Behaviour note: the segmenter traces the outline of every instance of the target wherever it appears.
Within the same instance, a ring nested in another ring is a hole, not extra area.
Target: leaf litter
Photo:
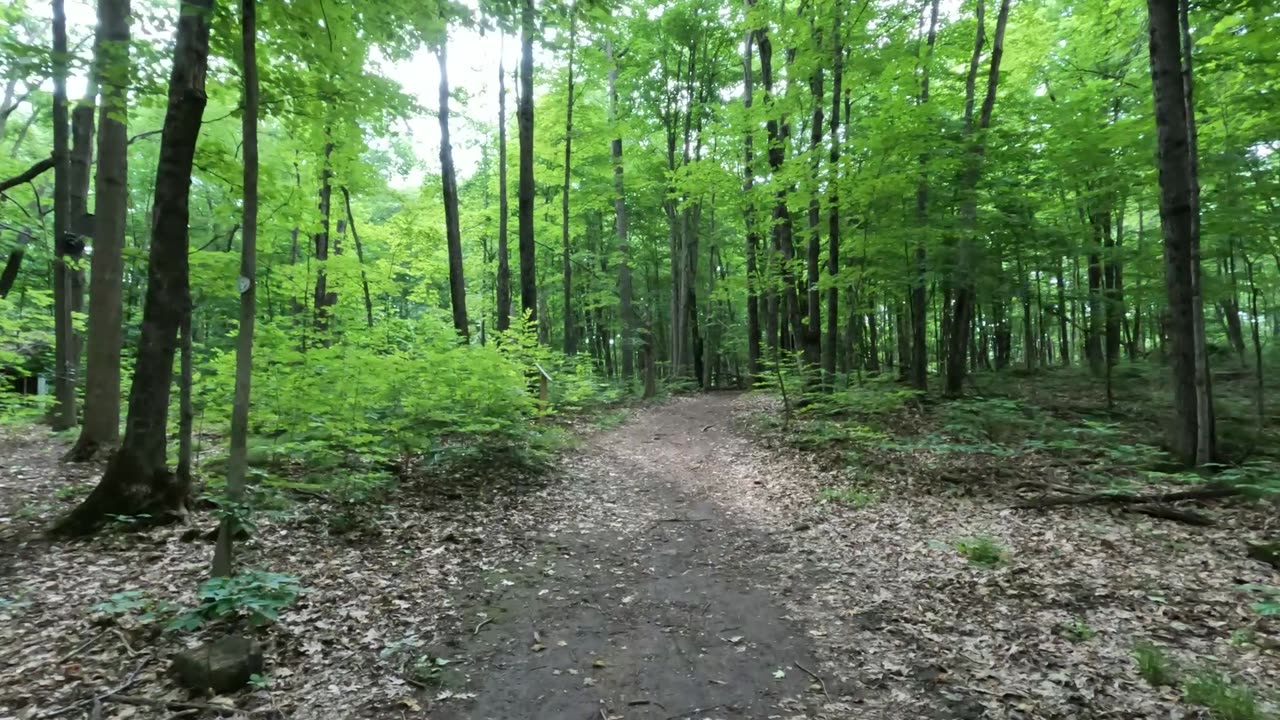
[[[517,672],[530,675],[507,701],[589,702],[607,717],[954,718],[1066,718],[1199,717],[1174,689],[1146,686],[1131,656],[1135,643],[1154,642],[1188,669],[1212,664],[1267,694],[1280,686],[1276,625],[1253,612],[1241,584],[1276,584],[1272,569],[1244,557],[1231,523],[1203,529],[1081,506],[1041,513],[1012,511],[996,499],[939,493],[922,471],[876,476],[881,499],[857,510],[815,502],[821,489],[839,483],[838,470],[740,429],[753,414],[777,411],[765,397],[712,394],[639,411],[626,425],[593,435],[584,451],[567,455],[552,476],[539,481],[513,475],[488,503],[442,501],[429,489],[405,484],[356,539],[327,532],[325,501],[305,498],[289,513],[261,518],[259,533],[239,550],[242,565],[296,575],[308,592],[264,632],[270,685],[225,698],[246,718],[529,717],[484,713],[502,706],[503,680]],[[39,718],[128,684],[129,695],[176,702],[188,700],[163,673],[172,654],[219,630],[172,636],[134,611],[115,617],[93,609],[117,593],[140,593],[153,608],[193,605],[195,588],[208,573],[209,545],[182,541],[183,527],[107,534],[85,542],[50,544],[38,532],[77,498],[59,488],[92,485],[97,469],[59,463],[62,441],[29,433],[0,441],[0,718]],[[957,537],[989,536],[1009,551],[1006,561],[989,569],[969,563],[953,549]],[[412,664],[421,657],[450,657],[458,674],[445,688],[414,679]],[[170,717],[169,709],[104,702],[102,718]],[[672,673],[652,688],[626,674],[664,670]],[[760,647],[753,623],[725,619],[747,610],[759,616]],[[201,510],[192,518],[196,528],[212,527],[213,515]],[[92,717],[92,701],[60,716]],[[661,704],[630,705],[640,695]],[[1244,629],[1259,641],[1236,642]]]

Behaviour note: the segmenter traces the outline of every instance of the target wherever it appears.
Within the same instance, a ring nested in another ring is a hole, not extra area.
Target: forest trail
[[[734,394],[706,394],[643,410],[619,427],[592,435],[578,456],[569,460],[570,478],[563,490],[578,497],[549,527],[538,528],[535,554],[519,573],[490,576],[489,597],[474,611],[478,629],[457,644],[457,656],[466,658],[461,677],[445,679],[446,688],[458,683],[477,695],[470,704],[443,703],[430,711],[431,718],[534,718],[586,720],[594,718],[809,718],[824,700],[822,686],[807,673],[818,671],[804,628],[789,617],[784,602],[794,580],[762,561],[786,548],[771,538],[769,514],[759,493],[768,472],[750,452],[750,442],[732,429]]]

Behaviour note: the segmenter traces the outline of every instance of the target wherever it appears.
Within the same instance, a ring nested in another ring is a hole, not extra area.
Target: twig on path
[[[128,641],[127,637],[119,629],[113,628],[112,630],[116,636],[120,639],[131,658],[135,656],[139,653],[134,650]]]
[[[653,705],[658,707],[665,711],[668,709],[661,703],[655,700],[644,699],[630,700],[626,704],[629,706],[640,706]]]
[[[830,697],[823,679],[818,675],[806,667],[798,661],[794,661],[795,666],[802,671],[818,682],[825,697],[830,701]]]
[[[1014,504],[1013,508],[1023,509],[1042,508],[1065,505],[1106,504],[1145,504],[1168,503],[1186,500],[1199,500],[1223,498],[1241,494],[1241,489],[1237,487],[1218,485],[1206,485],[1182,491],[1141,495],[1126,493],[1114,493],[1076,494],[1042,497]]]
[[[68,653],[58,660],[58,664],[64,663],[87,649],[94,644],[106,634],[110,630],[104,630],[83,643]]]
[[[695,707],[685,711],[677,713],[673,715],[669,715],[665,720],[681,720],[690,716],[696,714],[725,707],[724,703],[714,705],[705,707]]]
[[[207,711],[223,714],[235,713],[236,709],[230,706],[180,701],[161,700],[137,696],[113,694],[106,695],[104,699],[118,703],[138,706],[176,710],[184,710]]]
[[[478,635],[481,629],[486,625],[492,622],[492,618],[486,618],[479,623],[475,628],[473,632],[473,636]]]
[[[100,702],[102,700],[127,689],[135,683],[137,676],[146,665],[153,659],[155,655],[148,655],[129,675],[124,682],[114,689],[102,694],[94,695],[56,710],[50,711],[38,716],[42,720],[64,714],[82,706]]]

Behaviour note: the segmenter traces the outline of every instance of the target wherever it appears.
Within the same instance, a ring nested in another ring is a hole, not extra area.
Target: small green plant
[[[201,585],[198,594],[200,605],[193,610],[175,619],[171,624],[171,629],[192,630],[208,622],[247,616],[250,623],[256,626],[264,625],[276,619],[281,611],[293,603],[302,591],[296,578],[288,575],[257,570],[249,570],[231,577],[216,577],[206,581]]]
[[[1261,594],[1261,599],[1251,605],[1252,609],[1261,615],[1268,616],[1280,615],[1280,587],[1267,585],[1253,584],[1242,586],[1244,590],[1257,592]]]
[[[847,505],[860,509],[874,504],[879,498],[879,494],[875,491],[862,489],[855,486],[839,486],[822,489],[819,494],[819,498],[822,503],[830,503]]]
[[[249,681],[249,685],[256,690],[268,690],[273,686],[272,678],[268,675],[255,673],[250,675]]]
[[[175,608],[171,603],[157,601],[147,596],[145,592],[140,590],[129,590],[112,594],[107,600],[92,606],[91,610],[116,620],[128,616],[136,616],[137,620],[144,624],[154,622],[172,613]]]
[[[1061,629],[1063,635],[1074,642],[1086,642],[1092,639],[1096,636],[1097,632],[1088,624],[1084,618],[1078,617],[1073,619],[1070,623],[1064,624]]]
[[[1257,720],[1262,717],[1258,707],[1258,701],[1252,688],[1235,682],[1228,675],[1212,670],[1203,670],[1186,683],[1184,689],[1184,697],[1188,703],[1206,708],[1214,720]]]
[[[76,485],[68,485],[58,488],[55,492],[55,497],[61,500],[76,500],[88,495],[92,491],[92,486],[85,484],[78,484]]]
[[[1166,655],[1160,647],[1148,642],[1141,642],[1136,645],[1132,653],[1141,675],[1152,687],[1169,686],[1176,684],[1177,668],[1175,661]]]
[[[417,682],[429,685],[438,684],[442,681],[446,666],[452,662],[446,658],[433,656],[428,654],[415,660],[411,668],[411,675]]]
[[[972,564],[987,567],[994,567],[1004,562],[1007,558],[1007,552],[997,539],[989,536],[974,536],[976,537],[961,538],[953,543],[954,549]]]
[[[602,413],[594,418],[593,424],[597,429],[606,430],[616,428],[626,423],[631,414],[626,410],[617,410],[617,411]]]

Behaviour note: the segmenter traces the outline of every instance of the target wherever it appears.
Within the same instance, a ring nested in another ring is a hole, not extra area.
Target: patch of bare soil
[[[820,490],[848,483],[845,473],[745,432],[742,422],[756,412],[778,412],[765,398],[711,393],[640,410],[620,428],[586,434],[583,448],[565,458],[553,481],[535,485],[515,476],[487,503],[442,502],[425,487],[404,487],[353,536],[331,534],[324,519],[340,509],[314,502],[265,520],[243,555],[246,565],[294,574],[311,590],[266,633],[269,686],[202,702],[227,705],[242,717],[637,720],[760,718],[1204,718],[1171,688],[1151,688],[1140,678],[1130,652],[1140,640],[1163,646],[1188,671],[1212,664],[1266,693],[1280,687],[1277,628],[1251,610],[1243,584],[1280,582],[1270,567],[1246,558],[1230,521],[1205,529],[1094,507],[1015,511],[995,498],[940,494],[935,479],[859,469],[861,484],[880,493],[864,508],[820,502]],[[138,589],[154,602],[189,605],[212,555],[207,544],[181,542],[182,528],[110,534],[88,542],[50,545],[33,531],[71,501],[54,498],[71,469],[57,464],[57,444],[36,439],[0,452],[0,690],[0,718],[94,717],[93,698],[129,682],[128,694],[169,701],[186,699],[162,673],[171,654],[202,637],[162,633],[137,612],[109,619],[91,609],[114,593]],[[982,535],[998,539],[1008,557],[994,569],[971,565],[951,547],[956,539]],[[170,718],[183,710],[103,702],[101,718]]]

